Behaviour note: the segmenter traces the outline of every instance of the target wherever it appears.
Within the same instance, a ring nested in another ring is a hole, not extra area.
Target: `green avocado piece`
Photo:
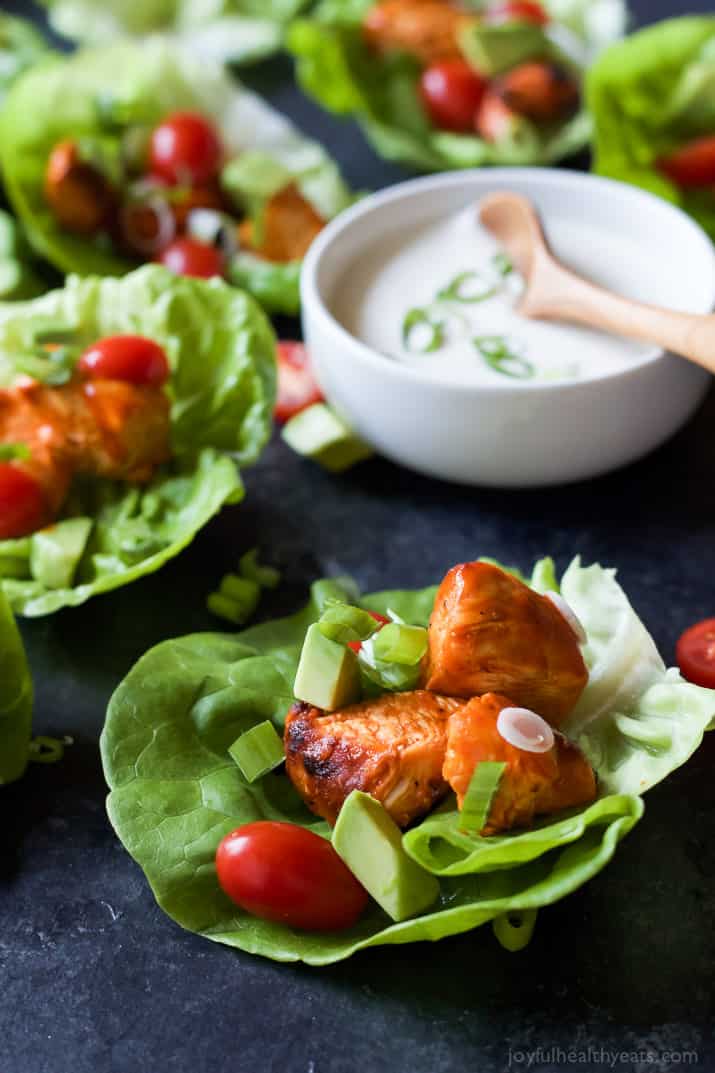
[[[438,880],[409,857],[403,847],[401,831],[380,803],[368,794],[355,790],[346,799],[339,814],[332,836],[332,842],[336,851],[363,886],[393,920],[399,922],[424,912],[437,900],[440,889]]]
[[[323,403],[316,403],[299,413],[285,424],[282,434],[284,440],[295,452],[312,459],[331,472],[340,472],[371,455],[372,451],[329,406]]]
[[[59,589],[71,586],[78,563],[85,550],[93,523],[90,518],[80,517],[61,521],[34,534],[31,539],[30,565],[32,575],[44,588]]]
[[[307,629],[294,684],[294,694],[297,699],[327,711],[333,710],[358,701],[361,697],[359,668],[356,655],[352,650],[324,636],[318,624],[314,623]]]
[[[463,53],[468,62],[480,73],[488,77],[494,77],[526,61],[549,55],[550,45],[541,28],[531,23],[515,21],[502,24],[468,23],[460,30],[459,42]]]

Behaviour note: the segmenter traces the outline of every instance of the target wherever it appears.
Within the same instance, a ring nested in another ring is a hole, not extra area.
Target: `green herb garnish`
[[[458,302],[465,304],[477,303],[487,299],[495,294],[496,288],[486,281],[475,271],[465,271],[454,277],[447,286],[440,290],[437,295],[438,300]]]
[[[425,353],[433,352],[441,348],[445,341],[444,322],[435,318],[434,313],[424,308],[413,308],[405,316],[402,327],[402,336],[403,344],[407,350],[414,352]]]
[[[30,451],[26,444],[22,443],[5,443],[0,445],[0,462],[9,462],[19,460],[26,460],[30,458]]]
[[[504,278],[513,273],[514,269],[513,263],[507,254],[501,251],[493,255],[491,263],[494,271]]]
[[[490,368],[504,376],[517,379],[532,379],[535,375],[535,369],[532,363],[511,349],[504,336],[478,336],[472,339],[474,345]]]
[[[512,952],[516,952],[525,948],[531,940],[535,926],[538,910],[534,909],[527,909],[523,910],[513,910],[495,918],[492,922],[492,926],[495,937],[504,948]]]
[[[493,800],[497,792],[506,764],[502,762],[482,761],[477,764],[475,768],[462,804],[460,820],[460,830],[478,834],[486,824],[488,820]]]

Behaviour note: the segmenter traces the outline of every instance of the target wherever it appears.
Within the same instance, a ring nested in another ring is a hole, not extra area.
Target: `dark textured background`
[[[140,654],[163,638],[216,625],[204,610],[205,595],[245,548],[259,542],[266,559],[282,566],[286,584],[261,607],[266,617],[298,607],[312,578],[337,571],[353,573],[365,589],[428,584],[456,561],[484,553],[527,567],[539,554],[552,553],[562,568],[574,553],[619,566],[621,580],[670,661],[677,636],[688,623],[715,612],[714,540],[715,536],[715,394],[675,440],[644,461],[607,478],[571,487],[537,492],[497,492],[445,486],[376,460],[334,479],[274,443],[247,477],[248,499],[209,528],[181,558],[142,583],[24,627],[37,684],[36,730],[74,735],[76,743],[55,768],[33,768],[22,782],[3,791],[0,818],[0,1073],[162,1073],[166,1071],[286,1073],[455,1073],[508,1069],[521,1069],[594,1071],[609,1069],[607,1052],[649,1050],[660,1061],[641,1064],[626,1053],[609,1067],[624,1071],[679,1069],[689,1061],[661,1057],[664,1051],[696,1050],[698,1071],[715,1071],[712,996],[715,932],[715,733],[686,767],[648,796],[646,816],[606,871],[576,894],[541,913],[534,940],[525,952],[513,956],[499,949],[488,928],[436,944],[377,949],[330,969],[282,966],[223,948],[181,931],[157,909],[142,874],[119,845],[104,815],[104,783],[95,742],[110,692]],[[406,174],[375,159],[354,124],[325,116],[292,87],[289,62],[277,60],[251,75],[251,81],[333,151],[354,186],[381,186]],[[635,2],[641,23],[686,9],[673,2]],[[713,0],[701,0],[688,10],[713,11]],[[586,1062],[567,1052],[596,1050]],[[27,12],[27,5],[4,3],[3,8]]]

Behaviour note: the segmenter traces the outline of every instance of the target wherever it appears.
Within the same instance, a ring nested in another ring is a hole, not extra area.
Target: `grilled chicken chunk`
[[[506,762],[506,766],[491,806],[487,824],[480,833],[486,835],[531,824],[535,817],[593,801],[596,796],[596,779],[593,771],[579,747],[554,730],[554,746],[546,753],[536,753],[517,748],[502,737],[497,728],[497,718],[502,709],[513,706],[513,701],[506,697],[490,693],[483,697],[476,697],[449,717],[447,732],[447,746],[443,775],[456,793],[460,809],[476,766],[483,761]]]
[[[345,799],[354,788],[368,793],[380,801],[398,825],[403,827],[429,811],[448,791],[441,772],[445,754],[447,718],[463,706],[463,702],[424,691],[382,695],[379,699],[362,702],[329,714],[303,703],[296,704],[288,715],[285,727],[286,766],[288,775],[310,809],[333,824]]]
[[[31,458],[13,463],[35,477],[44,490],[48,523],[56,516],[66,497],[73,477],[79,473],[135,482],[148,482],[157,466],[169,459],[169,400],[162,388],[141,386],[122,381],[98,380],[74,381],[62,386],[50,387],[35,381],[29,381],[8,389],[0,389],[0,443],[25,443]]]
[[[463,26],[475,21],[474,15],[466,12],[445,0],[383,0],[369,10],[363,22],[363,32],[366,42],[378,52],[397,50],[408,53],[426,65],[445,60],[460,58],[459,33]]]
[[[488,563],[472,562],[456,566],[445,576],[438,591],[430,623],[426,688],[443,694],[468,698],[492,692],[504,693],[512,698],[515,705],[530,708],[557,726],[572,710],[587,682],[588,675],[575,634],[564,617],[551,601],[504,571]]]
[[[315,238],[325,225],[323,219],[295,185],[291,184],[270,198],[265,207],[262,223],[262,234],[257,238],[254,221],[246,219],[240,224],[238,230],[240,243],[260,257],[275,263],[285,263],[302,259]]]

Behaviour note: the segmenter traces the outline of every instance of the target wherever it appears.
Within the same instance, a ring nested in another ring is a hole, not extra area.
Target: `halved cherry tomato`
[[[473,127],[474,119],[487,87],[486,79],[479,74],[463,59],[453,59],[433,64],[423,71],[420,82],[420,92],[423,103],[433,123],[439,128],[459,132],[470,131]]]
[[[149,151],[150,168],[152,173],[172,184],[197,185],[207,183],[217,175],[221,164],[222,148],[219,137],[213,125],[203,115],[193,112],[176,112],[168,117],[153,130],[151,137]]]
[[[704,187],[715,185],[715,134],[694,140],[669,156],[662,158],[658,163],[658,168],[676,185],[685,189]]]
[[[170,374],[170,366],[165,352],[161,346],[152,340],[139,335],[118,335],[98,340],[82,354],[78,362],[78,368],[84,375],[94,379],[105,379],[126,381],[134,384],[158,386],[166,382]]]
[[[696,684],[710,688],[715,688],[715,618],[710,618],[693,625],[682,634],[676,645],[676,659],[684,678]]]
[[[166,247],[158,257],[158,261],[175,274],[203,278],[210,278],[223,275],[225,267],[224,257],[220,250],[210,245],[188,238],[179,238]]]
[[[323,396],[313,375],[307,350],[302,343],[291,341],[281,341],[277,346],[278,375],[277,398],[274,414],[276,420],[282,423],[287,421],[301,411],[311,405],[322,400]]]
[[[369,613],[374,620],[379,623],[381,627],[389,623],[390,619],[384,616],[379,613],[370,611]],[[362,647],[362,642],[358,641],[353,642],[348,642],[348,647],[352,649],[355,653],[359,653]]]
[[[485,95],[475,118],[475,128],[478,134],[485,140],[492,143],[499,143],[510,137],[519,121],[517,114],[505,104],[498,92],[490,88]]]
[[[548,15],[540,3],[534,2],[534,0],[507,0],[507,2],[501,3],[487,10],[484,16],[485,21],[494,24],[512,21],[524,21],[543,26],[548,24],[550,20]]]
[[[216,854],[216,866],[219,883],[226,894],[241,907],[253,915],[304,930],[333,931],[351,927],[362,913],[368,901],[367,893],[340,858],[329,841],[301,827],[284,822],[258,821],[234,830],[221,841]]]
[[[0,539],[12,539],[27,535],[40,528],[44,520],[45,509],[44,494],[40,484],[25,470],[11,463],[0,463]]]

